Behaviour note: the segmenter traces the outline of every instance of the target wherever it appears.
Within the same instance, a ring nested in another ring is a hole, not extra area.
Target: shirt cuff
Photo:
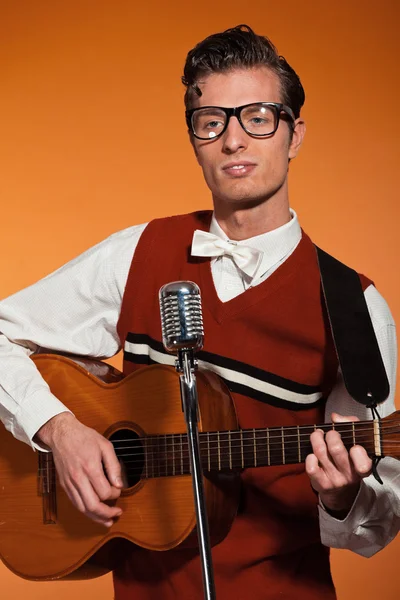
[[[347,516],[343,520],[339,520],[327,512],[320,499],[318,505],[321,540],[324,545],[335,548],[349,548],[351,539],[359,526],[365,521],[370,509],[371,503],[371,496],[374,492],[365,484],[364,480],[361,480],[359,491]]]
[[[40,428],[52,418],[63,412],[72,412],[50,392],[46,392],[39,390],[26,399],[15,414],[11,424],[11,433],[18,439],[30,445],[33,449],[48,452],[48,448],[43,446],[32,440]]]

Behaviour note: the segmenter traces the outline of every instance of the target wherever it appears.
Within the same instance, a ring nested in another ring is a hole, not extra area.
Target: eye
[[[242,120],[246,123],[254,125],[253,126],[269,124],[274,121],[274,114],[270,111],[262,111],[264,112],[256,111],[258,112],[253,111],[252,113],[248,113],[242,116]]]
[[[265,117],[258,117],[253,117],[248,121],[256,125],[261,125],[269,122],[269,119],[264,118]]]
[[[226,116],[225,113],[213,107],[203,109],[199,110],[194,113],[193,120],[192,122],[195,133],[206,138],[210,137],[214,137],[222,131],[225,125]]]
[[[275,127],[275,112],[270,106],[266,105],[254,104],[243,108],[241,114],[241,119],[243,124],[247,131],[256,135],[268,135],[274,131]]]
[[[218,127],[219,127],[223,126],[223,122],[215,120],[211,120],[213,121],[205,122],[204,124],[204,128],[215,129]]]

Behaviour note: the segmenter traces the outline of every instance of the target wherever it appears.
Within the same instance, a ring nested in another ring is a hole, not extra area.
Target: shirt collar
[[[273,230],[260,235],[235,242],[238,244],[249,246],[262,252],[263,256],[256,274],[256,278],[261,276],[274,266],[284,260],[287,256],[291,254],[300,241],[302,235],[301,230],[296,212],[290,208],[291,220],[283,225]],[[210,232],[225,240],[230,241],[224,232],[218,223],[213,212],[210,228]]]

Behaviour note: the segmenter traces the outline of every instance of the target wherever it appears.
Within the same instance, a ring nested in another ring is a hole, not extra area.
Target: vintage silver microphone
[[[195,371],[197,367],[197,362],[194,358],[194,352],[202,348],[204,335],[201,305],[200,290],[195,283],[188,281],[178,281],[166,284],[160,290],[159,294],[162,330],[163,345],[168,352],[179,355],[175,366],[180,374],[180,385],[183,408],[187,427],[189,455],[191,470],[195,504],[199,545],[202,567],[204,593],[206,600],[215,600],[215,588],[204,490],[198,430],[198,401]]]
[[[159,293],[161,317],[163,344],[167,351],[177,354],[179,350],[196,350],[201,349],[203,345],[204,335],[201,304],[200,289],[195,283],[188,281],[177,281],[165,285],[161,288]]]

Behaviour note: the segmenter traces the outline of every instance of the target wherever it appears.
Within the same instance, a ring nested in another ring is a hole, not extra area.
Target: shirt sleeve
[[[348,549],[367,557],[371,556],[387,545],[395,536],[400,528],[400,461],[386,456],[379,463],[378,472],[383,482],[383,486],[371,475],[362,481],[358,495],[347,517],[342,521],[329,515],[320,502],[319,511],[321,538],[323,544],[330,547]],[[384,417],[395,411],[394,401],[396,378],[397,352],[396,334],[394,322],[387,304],[374,286],[369,286],[365,292],[365,297],[390,385],[390,395],[378,408],[380,416]],[[344,415],[354,415],[363,420],[371,419],[371,412],[363,405],[355,401],[348,393],[345,387],[342,375],[339,369],[337,381],[327,401],[325,420],[330,422],[332,411]]]
[[[113,356],[120,348],[117,327],[123,295],[132,258],[141,234],[147,225],[140,225],[126,229],[111,236],[35,284],[0,302],[0,417],[6,428],[17,438],[37,448],[33,438],[37,431],[50,419],[60,413],[69,410],[51,392],[29,357],[36,350],[41,347],[49,350],[102,358]]]

